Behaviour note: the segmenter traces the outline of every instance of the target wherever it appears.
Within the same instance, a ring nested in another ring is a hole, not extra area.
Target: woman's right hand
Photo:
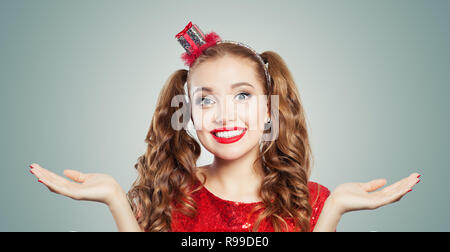
[[[73,180],[72,182],[46,169],[42,168],[39,164],[34,163],[30,165],[31,170],[30,172],[36,176],[39,182],[41,182],[52,192],[66,196],[76,200],[84,200],[100,202],[110,206],[114,198],[119,194],[124,192],[115,179],[111,176],[106,174],[92,173],[83,173],[73,170],[64,170],[64,175]]]

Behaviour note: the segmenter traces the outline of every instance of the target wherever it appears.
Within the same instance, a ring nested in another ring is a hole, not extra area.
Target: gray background
[[[133,165],[145,149],[144,139],[148,129],[159,91],[170,74],[184,66],[180,58],[183,49],[173,37],[191,20],[206,32],[215,31],[223,38],[247,43],[258,51],[273,50],[284,58],[293,74],[301,94],[310,125],[311,142],[316,160],[312,179],[331,189],[344,182],[364,182],[377,178],[386,178],[390,184],[416,171],[422,174],[423,181],[399,202],[373,211],[352,212],[343,216],[337,231],[450,231],[450,206],[448,198],[449,158],[450,33],[450,1],[185,1],[38,1],[0,0],[0,95],[2,180],[0,184],[0,231],[116,231],[116,226],[106,206],[93,202],[80,202],[51,193],[28,172],[28,165],[35,162],[59,174],[65,169],[106,173],[114,176],[125,189],[129,189],[136,176]],[[212,156],[204,150],[199,164],[210,163]]]

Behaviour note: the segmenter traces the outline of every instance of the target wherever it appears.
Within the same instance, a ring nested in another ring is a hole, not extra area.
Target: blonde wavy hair
[[[170,231],[174,203],[179,206],[178,210],[188,216],[195,217],[197,206],[191,195],[202,187],[192,187],[198,180],[196,175],[198,170],[196,164],[201,152],[200,144],[184,129],[176,130],[171,127],[171,117],[179,108],[171,106],[172,97],[179,95],[186,95],[184,85],[189,82],[189,72],[195,71],[197,65],[228,55],[250,60],[254,65],[256,74],[262,83],[267,83],[263,67],[253,52],[244,47],[229,43],[220,43],[205,50],[201,56],[196,60],[189,70],[181,69],[174,72],[168,79],[159,95],[157,105],[145,140],[147,147],[146,153],[139,157],[135,167],[138,173],[138,177],[127,194],[132,209],[141,227],[148,231]],[[295,221],[295,231],[310,231],[310,218],[312,210],[309,201],[309,194],[308,183],[313,158],[308,136],[306,119],[299,93],[292,76],[284,60],[276,52],[268,51],[259,54],[268,65],[268,71],[272,78],[269,86],[264,85],[265,95],[276,95],[280,97],[278,106],[279,134],[275,140],[262,142],[259,155],[257,161],[262,160],[265,177],[260,188],[260,196],[263,203],[256,206],[253,213],[259,212],[252,231],[257,231],[262,221],[267,219],[272,224],[275,231],[288,231],[286,217]],[[190,111],[181,111],[186,113],[190,115]],[[189,105],[183,109],[191,109]]]

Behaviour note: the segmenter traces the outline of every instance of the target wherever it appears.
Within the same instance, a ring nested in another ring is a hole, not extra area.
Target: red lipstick
[[[228,144],[236,142],[240,140],[245,134],[247,130],[246,128],[238,127],[225,127],[223,128],[219,128],[215,129],[210,132],[216,141],[223,144]],[[231,131],[235,131],[238,130],[243,130],[243,132],[239,135],[228,138],[220,137],[217,136],[216,133],[221,132]]]

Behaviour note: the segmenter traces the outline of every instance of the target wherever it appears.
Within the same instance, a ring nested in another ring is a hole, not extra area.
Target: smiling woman
[[[145,139],[148,148],[135,165],[139,175],[126,195],[115,180],[104,174],[83,174],[76,171],[66,171],[65,175],[76,182],[68,181],[34,163],[32,167],[34,174],[52,191],[79,200],[90,200],[102,202],[109,206],[120,231],[334,231],[342,215],[347,212],[365,209],[373,209],[400,200],[418,182],[419,174],[415,173],[379,191],[386,181],[379,179],[364,183],[348,183],[338,186],[332,193],[325,187],[310,180],[311,165],[313,160],[305,114],[298,89],[286,64],[280,55],[270,50],[259,54],[244,44],[221,40],[216,33],[204,34],[198,27],[190,23],[177,37],[188,53],[183,55],[190,68],[176,70],[169,78],[160,93],[155,111]],[[193,121],[199,142],[184,128],[189,121],[184,119],[181,125],[174,125],[172,118],[179,112]],[[201,167],[196,164],[201,152],[200,144],[215,156],[211,164]],[[172,104],[181,96],[183,104],[190,104],[179,109]]]
[[[287,67],[279,55],[274,52],[266,52],[258,56],[247,47],[232,43],[223,42],[207,48],[202,53],[191,65],[189,71],[178,70],[169,79],[161,92],[147,140],[149,147],[147,152],[136,166],[141,176],[130,191],[129,196],[137,201],[134,209],[142,212],[138,219],[149,230],[180,230],[190,226],[194,230],[227,230],[221,221],[214,222],[204,219],[215,214],[205,209],[220,209],[218,204],[208,204],[211,194],[227,201],[245,203],[261,202],[242,211],[242,218],[238,216],[232,222],[239,223],[239,229],[233,227],[229,230],[246,230],[261,231],[268,230],[281,231],[310,230],[313,209],[320,209],[329,191],[321,185],[310,203],[310,188],[315,186],[307,181],[310,171],[311,153],[303,110],[298,91]],[[170,107],[172,97],[183,94],[186,83],[189,99],[194,101],[189,108],[198,139],[205,149],[214,155],[214,161],[209,165],[199,168],[195,166],[199,153],[200,145],[185,131],[173,130],[167,123],[176,108]],[[272,141],[261,141],[265,131],[280,131],[278,138]],[[277,109],[273,112],[270,96],[286,97],[280,100]],[[268,121],[279,121],[279,125],[284,127],[264,129]],[[197,216],[188,226],[183,216]],[[271,78],[267,78],[265,66],[258,57],[268,63],[268,68]],[[142,191],[147,184],[153,187]],[[207,188],[208,194],[201,188]],[[172,202],[178,203],[176,208]]]

